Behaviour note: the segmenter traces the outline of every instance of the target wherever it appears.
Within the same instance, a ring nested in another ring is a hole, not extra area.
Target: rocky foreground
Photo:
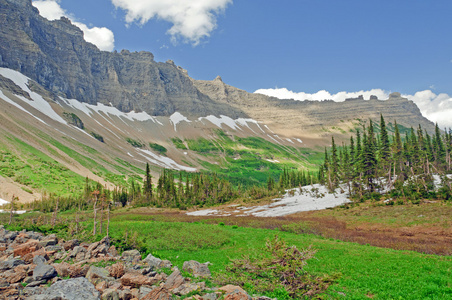
[[[114,245],[110,245],[109,239],[105,238],[98,242],[92,243],[81,243],[77,240],[64,241],[53,234],[45,236],[41,233],[22,230],[21,232],[8,231],[0,224],[0,299],[71,300],[89,300],[93,299],[129,300],[133,299],[146,300],[157,299],[161,300],[182,298],[204,300],[228,299],[240,300],[245,299],[264,300],[270,298],[264,297],[250,297],[241,287],[230,285],[212,288],[207,287],[203,279],[212,277],[207,264],[202,264],[194,260],[184,262],[182,270],[191,274],[193,279],[182,276],[181,272],[177,267],[173,267],[170,261],[157,258],[150,254],[143,260],[138,250],[124,251],[120,256]],[[169,276],[163,272],[161,268],[172,269]]]

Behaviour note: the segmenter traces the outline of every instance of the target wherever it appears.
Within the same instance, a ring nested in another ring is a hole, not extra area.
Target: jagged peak
[[[223,82],[221,76],[218,75],[213,81],[216,82],[214,81],[219,82]]]

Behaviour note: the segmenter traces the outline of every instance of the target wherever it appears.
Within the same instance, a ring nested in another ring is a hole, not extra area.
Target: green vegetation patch
[[[156,143],[149,143],[149,147],[154,150],[160,153],[161,154],[166,154],[167,150],[165,147]]]
[[[130,138],[126,138],[126,140],[129,144],[133,146],[133,147],[140,148],[144,147],[144,144],[141,142],[137,140]]]
[[[187,148],[181,139],[177,137],[173,138],[171,138],[172,143],[174,144],[177,149],[187,150]]]

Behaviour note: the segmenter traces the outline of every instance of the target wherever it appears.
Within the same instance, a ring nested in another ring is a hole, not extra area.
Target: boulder
[[[63,243],[63,247],[65,250],[66,251],[72,250],[75,247],[79,245],[79,241],[76,239],[72,239],[74,240],[67,241]]]
[[[25,264],[26,263],[22,260],[13,258],[5,261],[0,262],[0,269],[1,271],[8,270],[12,269],[19,265]]]
[[[36,266],[33,271],[33,279],[36,281],[52,279],[53,277],[57,276],[57,273],[54,267],[53,266],[41,263]]]
[[[33,264],[37,264],[35,265],[46,263],[47,259],[44,257],[40,255],[38,255],[34,257],[33,260]]]
[[[57,282],[51,286],[43,293],[39,295],[34,296],[29,299],[33,300],[94,300],[99,300],[99,292],[95,288],[93,284],[89,282],[86,278],[74,278],[72,279],[64,280]]]
[[[132,273],[131,272],[124,274],[120,279],[123,286],[138,287],[142,286],[143,285],[152,285],[162,280],[162,276],[161,275],[157,275],[154,277],[149,277],[141,274],[137,272],[138,273]]]
[[[102,293],[101,300],[120,300],[119,295],[117,291],[113,289],[107,289]]]
[[[167,268],[171,268],[172,266],[171,262],[167,260],[162,260],[153,256],[154,255],[150,254],[143,260],[144,263],[148,265],[154,269]]]
[[[130,290],[128,289],[123,289],[125,290],[120,290],[118,291],[119,299],[124,300],[131,300],[132,298],[132,294]]]
[[[61,263],[52,264],[52,265],[55,269],[60,277],[67,277],[71,275],[71,271],[70,270],[71,266],[69,263],[63,262]]]
[[[211,277],[211,273],[206,262],[203,264],[193,260],[191,260],[183,263],[183,265],[182,269],[190,273],[195,277],[205,277],[203,278]]]
[[[128,251],[124,251],[121,256],[121,259],[128,262],[138,262],[141,258],[141,256],[138,250],[130,250]]]
[[[58,240],[55,234],[52,234],[45,237],[39,241],[39,244],[43,247],[53,246],[58,244]]]
[[[241,287],[232,285],[225,285],[227,286],[220,287],[219,290],[225,292],[225,295],[224,300],[251,300],[251,298]]]
[[[110,282],[115,280],[112,276],[111,278],[109,271],[103,268],[92,266],[91,266],[88,271],[85,277],[92,283],[95,285],[99,282],[102,281]]]
[[[170,291],[177,288],[181,286],[185,281],[184,277],[182,276],[180,271],[176,268],[173,272],[167,279],[164,285],[165,288]]]
[[[186,295],[195,291],[201,291],[205,290],[206,286],[205,287],[205,282],[196,282],[194,283],[185,283],[176,288],[172,290],[172,293],[178,295]]]
[[[170,292],[166,289],[163,287],[159,287],[154,289],[153,290],[142,298],[140,299],[143,300],[172,300],[172,296]]]
[[[29,241],[25,243],[18,246],[15,246],[13,250],[14,256],[20,256],[22,257],[29,253],[32,253],[41,248],[42,248],[40,245],[38,240],[29,240]]]

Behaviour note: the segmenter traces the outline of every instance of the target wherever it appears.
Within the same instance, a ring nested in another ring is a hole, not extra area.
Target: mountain
[[[141,181],[145,163],[150,162],[152,174],[157,177],[162,167],[185,171],[208,170],[218,172],[243,183],[264,182],[267,176],[277,177],[283,166],[315,170],[324,146],[329,146],[332,134],[343,141],[370,119],[378,120],[382,113],[390,123],[395,120],[405,128],[421,126],[429,132],[434,130],[433,124],[423,117],[415,104],[395,93],[386,100],[356,98],[340,103],[326,100],[321,102],[284,100],[247,92],[225,84],[220,77],[210,81],[196,80],[188,76],[188,72],[170,61],[157,63],[150,52],[104,52],[84,40],[82,31],[65,18],[51,22],[40,16],[38,10],[31,5],[31,0],[0,0],[0,198],[7,199],[14,194],[25,200],[34,200],[49,192],[65,194],[81,191],[86,177],[111,187],[127,185],[132,179]]]

